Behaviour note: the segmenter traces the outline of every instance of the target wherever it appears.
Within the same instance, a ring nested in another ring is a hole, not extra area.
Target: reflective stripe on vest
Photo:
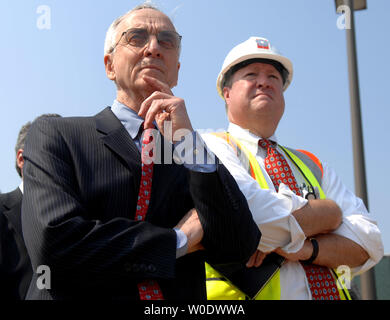
[[[321,187],[322,177],[322,173],[320,179],[320,171],[322,172],[318,167],[313,161],[304,154],[298,151],[289,148],[283,147],[279,145],[279,146],[287,155],[294,164],[299,170],[308,183],[313,187],[317,187],[320,193],[320,199],[325,199],[326,197]],[[322,165],[321,168],[322,170]]]
[[[306,151],[300,150],[296,150],[280,146],[285,153],[299,170],[311,187],[317,187],[320,193],[320,198],[325,199],[326,197],[321,187],[323,171],[320,161],[313,155]],[[242,300],[246,299],[246,295],[230,283],[227,279],[208,264],[205,264],[206,276],[207,300]],[[250,175],[257,181],[262,189],[269,189],[269,188],[259,164],[255,157],[237,138],[233,138],[228,132],[218,132],[212,134],[226,141],[235,151],[242,164],[247,170]],[[278,269],[256,296],[254,300],[280,300],[281,295],[280,278],[280,269]],[[330,269],[337,283],[341,300],[351,300],[350,294],[344,283],[339,280],[336,270]]]

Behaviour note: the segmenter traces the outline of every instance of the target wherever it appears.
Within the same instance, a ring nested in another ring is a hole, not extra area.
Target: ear
[[[179,71],[181,66],[180,62],[178,62],[178,66],[176,67],[178,67],[178,71]]]
[[[16,161],[17,165],[20,169],[22,173],[22,177],[23,175],[23,168],[24,164],[23,153],[23,149],[19,149],[17,152],[16,157]]]
[[[223,90],[223,95],[226,102],[227,103],[230,98],[230,88],[228,87],[224,87]]]
[[[108,54],[104,55],[104,61],[106,73],[107,77],[111,80],[115,81],[116,77],[114,67],[113,59],[113,55],[111,54]]]

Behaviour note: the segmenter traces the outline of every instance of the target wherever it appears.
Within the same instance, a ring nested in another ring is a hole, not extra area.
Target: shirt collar
[[[138,116],[137,112],[128,107],[117,100],[115,99],[111,107],[111,110],[118,119],[119,119],[130,135],[132,139],[135,139],[139,132],[140,128],[144,121],[144,119],[139,116]]]
[[[256,135],[250,132],[249,129],[244,129],[241,127],[233,123],[229,122],[228,131],[230,133],[235,137],[239,139],[249,150],[252,154],[256,154],[258,150],[258,144],[259,140],[263,138]],[[267,139],[277,143],[277,139],[274,133],[271,137],[267,138]]]
[[[24,180],[21,180],[21,182],[19,186],[19,188],[23,195],[24,188],[23,181]]]

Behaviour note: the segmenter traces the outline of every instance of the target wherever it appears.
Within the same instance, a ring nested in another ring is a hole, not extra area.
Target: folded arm
[[[332,200],[327,199],[321,200],[322,199],[314,200],[309,200],[307,204],[303,207],[293,212],[292,214],[296,219],[306,236],[307,237],[323,233],[328,233],[338,228],[342,221],[342,212],[338,205]]]
[[[368,213],[363,201],[347,189],[333,169],[329,167],[326,163],[323,163],[324,175],[322,184],[323,190],[329,199],[333,199],[341,209],[342,213],[342,223],[334,230],[326,234],[322,234],[314,235],[318,242],[319,246],[319,253],[317,258],[314,263],[334,268],[340,265],[346,265],[352,268],[353,274],[359,274],[367,270],[379,262],[383,255],[383,246],[379,229],[373,216]],[[302,247],[302,252],[297,251],[297,255],[304,254],[298,260],[307,259],[307,255],[312,253],[312,247],[310,242],[306,241],[304,247]],[[290,259],[295,259],[295,257],[290,255],[285,255]],[[282,254],[281,249],[279,253]]]
[[[315,237],[318,243],[319,248],[318,257],[312,262],[315,264],[332,268],[336,268],[341,265],[346,265],[352,268],[362,265],[368,260],[369,256],[365,250],[359,245],[350,239],[334,234],[322,234]],[[282,249],[277,249],[275,252],[283,256],[290,261],[306,260],[310,258],[313,252],[313,247],[310,240],[306,240],[302,249],[295,253],[285,253]]]
[[[317,199],[319,200],[309,200],[306,205],[292,213],[295,218],[302,229],[306,237],[322,234],[324,235],[336,229],[340,224],[342,220],[342,213],[339,207],[334,201],[325,199],[323,200]],[[310,241],[306,239],[301,249],[296,252],[287,252],[280,248],[276,248],[275,252],[285,257],[286,259],[296,261],[309,259],[313,251],[313,249]],[[259,250],[252,255],[247,264],[247,268],[253,266],[258,267],[262,262],[266,254]],[[326,257],[326,253],[320,253],[323,255]],[[328,249],[328,245],[323,249]]]
[[[184,217],[177,227],[182,230],[188,239],[188,253],[201,249],[206,248],[210,257],[214,262],[235,261],[246,261],[256,249],[260,239],[260,232],[253,219],[246,200],[234,179],[225,167],[219,163],[219,159],[209,150],[198,132],[194,131],[190,132],[184,131],[183,141],[174,143],[174,162],[184,165],[188,169],[190,178],[189,182],[191,195],[194,202],[195,208]]]

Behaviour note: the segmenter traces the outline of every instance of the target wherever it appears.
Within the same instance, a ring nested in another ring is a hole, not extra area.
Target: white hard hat
[[[286,90],[292,80],[293,73],[293,69],[292,62],[287,58],[279,54],[275,47],[272,47],[270,43],[267,39],[259,37],[250,37],[249,39],[241,43],[233,48],[228,54],[225,59],[221,70],[218,76],[217,81],[217,90],[220,96],[224,99],[223,93],[222,82],[227,71],[231,69],[233,66],[246,60],[258,58],[273,60],[278,62],[287,70],[288,74],[284,84],[283,90]]]

